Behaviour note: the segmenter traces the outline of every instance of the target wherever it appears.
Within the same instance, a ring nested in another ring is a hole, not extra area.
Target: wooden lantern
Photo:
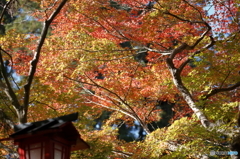
[[[78,119],[78,113],[74,113],[72,114],[63,116],[56,118],[30,123],[21,124],[15,126],[15,134],[10,135],[10,139],[13,139],[15,145],[18,145],[18,151],[21,159],[70,159],[70,151],[80,150],[89,148],[89,146],[86,142],[81,139],[80,135],[72,123],[72,122]]]

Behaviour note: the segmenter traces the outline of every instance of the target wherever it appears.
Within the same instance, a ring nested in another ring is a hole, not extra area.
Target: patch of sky
[[[204,8],[204,9],[209,17],[212,16],[219,20],[217,21],[213,21],[211,17],[209,22],[206,18],[206,20],[210,25],[212,28],[212,33],[214,37],[219,39],[220,40],[224,39],[231,35],[230,33],[226,33],[229,31],[227,29],[228,25],[234,21],[234,18],[231,16],[227,16],[228,13],[227,13],[230,9],[226,7],[233,7],[233,9],[235,4],[230,4],[230,2],[226,1],[222,1],[220,4],[220,2],[215,4],[214,5],[213,0],[205,0],[206,5]],[[223,27],[224,25],[224,30],[220,27]],[[218,8],[217,10],[215,9]]]
[[[10,67],[12,66],[7,66],[7,72],[12,72],[11,75],[15,82],[17,82],[17,83],[21,81],[21,77],[16,73],[17,72]]]
[[[101,127],[102,125],[99,121],[95,126],[95,130],[101,130]]]
[[[214,6],[212,0],[207,0],[209,1],[205,1],[206,5],[204,8],[204,9],[207,13],[209,16],[214,14],[215,12]]]
[[[142,128],[139,122],[138,121],[134,121],[134,126],[131,126],[127,136],[133,138],[135,140],[139,139],[141,134],[141,136],[144,136],[146,135],[146,132],[144,131],[140,134]]]
[[[212,0],[205,0],[206,6],[205,5],[204,9],[208,16],[214,15],[215,14],[215,10],[214,5]],[[213,28],[212,32],[214,37],[217,37],[218,35],[218,33],[214,31],[214,28],[216,28],[216,24],[212,22],[209,22],[210,26]]]

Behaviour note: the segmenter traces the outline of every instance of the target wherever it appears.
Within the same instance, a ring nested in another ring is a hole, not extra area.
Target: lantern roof
[[[72,123],[72,122],[77,120],[78,118],[78,112],[58,117],[36,122],[26,123],[15,125],[14,128],[15,133],[11,134],[9,137],[15,140],[27,138],[32,136],[36,136],[43,135],[51,133],[56,133],[61,134],[61,136],[68,140],[73,142],[72,150],[85,149],[89,148],[89,146],[85,141],[81,139],[80,135]]]
[[[15,133],[11,134],[10,137],[13,137],[24,134],[28,134],[44,130],[51,129],[55,129],[61,127],[68,122],[76,121],[78,118],[78,112],[58,117],[41,121],[33,122],[29,123],[25,123],[16,125],[14,125],[14,129]]]

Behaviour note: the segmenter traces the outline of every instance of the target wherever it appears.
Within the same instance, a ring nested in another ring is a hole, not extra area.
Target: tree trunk
[[[22,124],[22,123],[26,123],[27,121],[27,117],[28,109],[27,108],[29,107],[23,108],[25,107],[21,106],[20,109],[15,110],[17,111],[18,119],[19,121],[18,122]]]

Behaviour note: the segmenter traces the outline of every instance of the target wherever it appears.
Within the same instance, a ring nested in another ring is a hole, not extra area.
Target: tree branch
[[[18,110],[20,108],[20,104],[16,95],[13,90],[8,78],[6,73],[3,60],[2,54],[2,50],[0,47],[0,59],[1,69],[1,73],[3,77],[6,84],[6,88],[5,86],[4,91],[5,92],[12,103],[12,104],[14,107],[14,108]]]
[[[204,95],[202,99],[205,100],[214,95],[218,93],[223,92],[230,91],[236,89],[238,87],[240,87],[240,82],[237,82],[237,83],[233,85],[226,88],[222,88],[216,89],[211,90],[208,94]]]
[[[172,53],[166,60],[166,62],[171,73],[173,78],[173,81],[178,90],[180,91],[184,99],[187,103],[189,106],[197,116],[201,122],[204,127],[207,128],[211,127],[212,125],[205,115],[196,105],[194,101],[192,96],[189,91],[184,85],[181,78],[181,73],[183,69],[190,60],[191,59],[189,59],[182,64],[179,68],[176,68],[174,65],[173,60],[178,53],[180,53],[185,50],[194,49],[204,38],[211,29],[211,27],[206,22],[202,21],[201,23],[205,24],[207,28],[207,30],[201,35],[199,39],[197,39],[195,43],[191,46],[187,45],[189,44],[184,43],[180,46],[172,51]],[[183,21],[186,21],[191,22],[191,21],[183,19],[172,14],[169,14]],[[209,37],[211,38],[211,43],[205,47],[209,47],[213,45],[213,38]],[[198,23],[200,22],[196,22],[194,23]],[[198,52],[199,51],[195,52],[198,53]]]
[[[191,60],[194,56],[210,48],[215,44],[215,41],[211,35],[210,37],[209,37],[211,41],[210,42],[210,43],[205,46],[201,49],[196,51],[189,57],[188,58],[188,59],[181,64],[179,68],[179,70],[181,73],[184,68]]]
[[[23,108],[24,106],[23,111],[24,111],[21,117],[20,122],[22,123],[27,122],[27,114],[29,102],[30,96],[30,90],[33,80],[37,67],[37,65],[39,61],[41,50],[47,35],[49,27],[53,20],[59,13],[67,1],[68,0],[62,0],[57,8],[44,23],[43,29],[41,35],[38,45],[36,49],[34,57],[30,64],[31,64],[30,70],[29,72],[29,76],[27,80],[27,82],[24,86],[24,93],[25,91],[24,98],[24,104]]]
[[[85,84],[101,88],[106,91],[116,96],[117,98],[118,99],[114,99],[118,102],[122,102],[125,106],[125,101],[119,96],[114,92],[110,91],[110,90],[95,83],[96,84],[86,83],[88,82],[83,82],[76,80],[73,79],[66,76],[63,76],[69,79],[70,80],[83,84]],[[86,99],[90,102],[88,103],[93,103],[100,106],[113,110],[121,112],[126,115],[130,116],[130,117],[135,119],[137,120],[132,114],[132,113],[125,109],[121,107],[117,106],[119,109],[109,107],[96,102],[91,101],[88,99]],[[114,101],[110,101],[103,98],[95,94],[90,91],[89,92],[90,94],[104,101],[115,104],[116,106],[116,104],[112,102]],[[81,88],[85,89],[84,87]]]
[[[9,5],[15,1],[16,0],[11,0],[7,2],[4,6],[0,16],[0,21],[1,23],[4,15],[4,14],[9,6],[11,6]]]
[[[1,109],[0,110],[0,121],[3,123],[7,124],[9,127],[13,129],[14,127],[14,123],[6,113]]]
[[[184,2],[193,8],[198,12],[201,19],[203,22],[203,19],[201,11],[193,5],[188,2],[189,1],[183,0]]]
[[[20,108],[20,104],[16,95],[13,90],[8,78],[7,77],[5,70],[2,54],[2,52],[6,53],[11,59],[11,63],[12,61],[12,59],[10,55],[0,47],[0,59],[1,69],[1,73],[3,77],[6,84],[6,88],[5,86],[4,91],[7,95],[15,109],[19,109]],[[7,2],[3,8],[3,9],[0,16],[0,22],[2,22],[4,14],[7,10],[9,7],[15,0],[11,0]]]
[[[170,11],[166,11],[163,13],[171,16],[174,17],[179,20],[191,23],[203,23],[201,24],[205,23],[205,22],[201,20],[202,21],[193,21],[186,19],[180,17],[176,15],[169,12]]]
[[[98,84],[85,74],[85,75],[93,84],[72,79],[66,76],[63,76],[69,79],[77,82],[80,83],[91,85],[102,89],[108,92],[116,97],[119,101],[120,102],[125,105],[127,109],[125,109],[119,106],[116,106],[120,109],[115,109],[114,107],[114,109],[127,115],[135,120],[137,120],[141,125],[148,135],[150,132],[148,128],[147,129],[146,123],[142,120],[141,119],[134,110],[125,100],[126,99],[124,99],[116,93],[110,90],[109,89]],[[102,104],[94,102],[94,104],[96,104],[102,106],[103,106]],[[106,106],[103,107],[111,109],[113,109]],[[92,95],[96,96],[96,95],[90,92]],[[100,98],[102,97],[98,97],[96,98]],[[89,101],[92,102],[93,104],[93,101]],[[104,100],[106,100],[105,98]]]
[[[118,154],[124,157],[130,157],[134,154],[131,153],[127,153],[122,151],[115,150],[112,150],[113,153]]]

